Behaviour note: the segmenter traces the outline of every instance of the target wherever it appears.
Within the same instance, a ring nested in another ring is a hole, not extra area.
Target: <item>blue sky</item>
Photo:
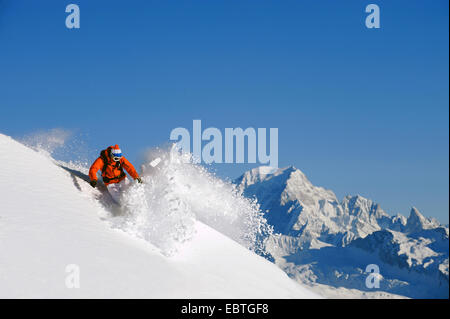
[[[13,136],[20,136],[37,130],[60,127],[81,132],[93,151],[117,142],[130,160],[136,161],[144,148],[167,143],[171,129],[179,126],[191,128],[193,119],[201,119],[204,127],[279,127],[279,166],[293,165],[305,172],[313,183],[334,190],[340,199],[347,194],[359,194],[377,201],[387,212],[408,214],[413,204],[426,215],[448,223],[449,201],[449,184],[448,1],[289,1],[244,0],[138,1],[73,0],[81,8],[81,29],[71,31],[65,27],[65,6],[72,2],[50,1],[0,0],[0,84],[1,132]],[[377,3],[381,10],[381,29],[367,29],[364,24],[368,3]],[[253,165],[222,165],[214,166],[219,175],[234,178]]]

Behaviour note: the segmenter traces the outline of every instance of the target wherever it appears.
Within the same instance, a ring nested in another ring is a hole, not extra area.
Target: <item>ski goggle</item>
[[[111,153],[111,156],[114,161],[119,161],[121,159],[122,155],[122,153]]]

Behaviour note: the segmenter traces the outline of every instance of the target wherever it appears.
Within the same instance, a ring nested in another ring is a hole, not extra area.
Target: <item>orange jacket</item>
[[[139,176],[133,165],[124,157],[121,157],[120,161],[116,162],[110,157],[110,151],[112,147],[111,146],[101,152],[101,156],[96,159],[90,168],[89,172],[89,176],[91,180],[97,180],[97,172],[102,169],[102,176],[104,180],[105,185],[121,182],[126,176],[123,171],[122,168],[126,170],[131,176],[134,179],[138,178]],[[106,158],[107,162],[105,168],[105,163],[103,158]]]

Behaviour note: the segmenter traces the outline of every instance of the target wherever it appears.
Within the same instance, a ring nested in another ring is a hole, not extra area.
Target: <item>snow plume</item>
[[[122,200],[124,215],[117,217],[113,217],[113,225],[125,231],[150,242],[159,248],[163,254],[171,256],[177,251],[182,243],[190,239],[195,233],[195,224],[196,220],[203,222],[256,253],[265,255],[265,240],[272,232],[272,228],[267,223],[259,209],[259,205],[254,201],[244,198],[235,186],[216,177],[202,166],[193,164],[191,154],[182,154],[174,146],[167,150],[156,149],[148,154],[146,164],[142,165],[144,184],[132,184],[124,194]],[[152,167],[150,163],[158,156],[162,160],[156,167]]]
[[[37,151],[52,156],[55,150],[65,145],[65,142],[73,135],[70,131],[59,128],[56,128],[48,130],[35,132],[36,133],[29,134],[18,140],[27,146],[32,148]]]
[[[85,141],[86,137],[75,133],[74,131],[61,128],[52,128],[54,129],[42,130],[28,134],[16,140],[40,153],[52,158],[57,161],[61,161],[68,164],[72,167],[81,168],[89,165],[88,160],[90,153],[87,145]]]

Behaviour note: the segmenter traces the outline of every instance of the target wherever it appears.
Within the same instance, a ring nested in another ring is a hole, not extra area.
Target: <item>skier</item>
[[[120,194],[129,183],[126,175],[124,169],[130,174],[132,178],[142,184],[142,181],[134,167],[126,158],[122,156],[122,152],[117,144],[114,146],[110,146],[106,149],[101,151],[100,155],[91,166],[89,171],[90,185],[95,188],[97,184],[97,172],[101,169],[103,181],[114,200],[118,203],[120,203]]]

